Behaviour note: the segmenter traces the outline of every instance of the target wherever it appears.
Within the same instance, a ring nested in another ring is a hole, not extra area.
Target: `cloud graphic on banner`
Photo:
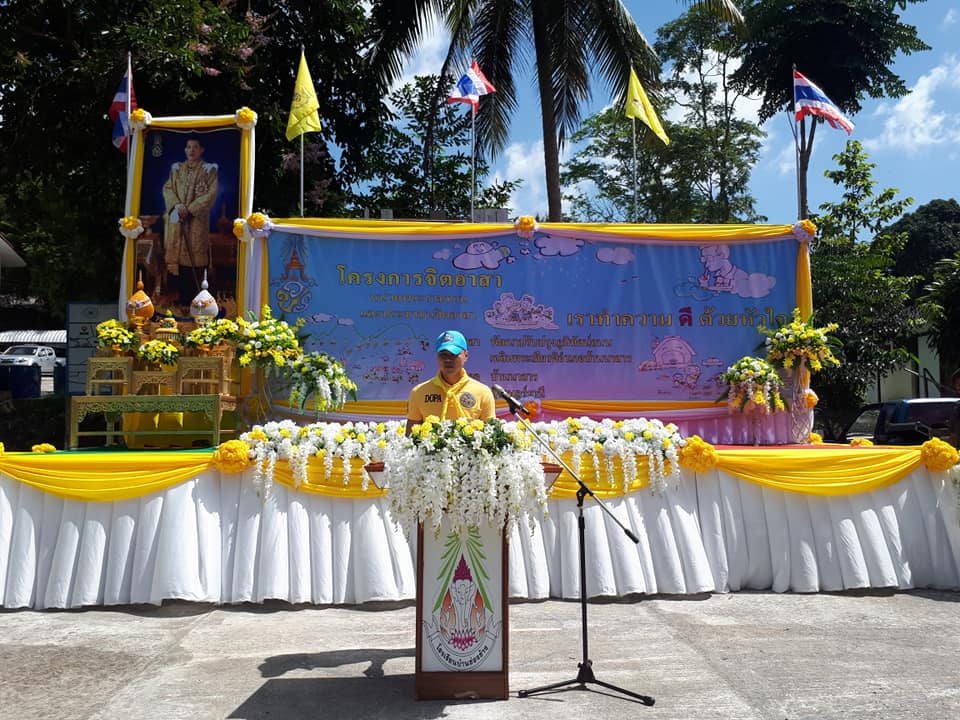
[[[459,269],[466,270],[473,270],[481,268],[492,270],[497,269],[502,261],[512,262],[514,260],[510,255],[510,249],[494,241],[490,242],[484,241],[475,241],[467,245],[465,251],[453,259],[452,264]]]
[[[583,240],[572,238],[554,237],[547,235],[536,238],[534,243],[539,251],[540,255],[548,257],[557,256],[564,257],[576,254],[584,244]]]
[[[615,265],[625,265],[630,263],[635,260],[635,255],[630,249],[623,247],[605,247],[597,250],[596,255],[596,259],[602,263],[607,263]]]
[[[449,248],[444,248],[433,253],[432,258],[438,260],[447,260],[452,256],[452,252]]]
[[[341,326],[352,326],[354,323],[353,319],[349,318],[337,318],[337,324]]]
[[[743,298],[759,298],[767,296],[776,284],[776,278],[765,273],[748,272],[734,264],[730,259],[730,249],[726,244],[701,246],[701,261],[704,266],[704,272],[697,280],[701,288],[715,293],[728,292]]]
[[[330,321],[335,318],[333,315],[325,313],[316,313],[305,318],[305,323],[325,323]]]

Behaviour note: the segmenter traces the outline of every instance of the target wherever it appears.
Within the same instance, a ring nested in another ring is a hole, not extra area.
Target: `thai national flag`
[[[834,128],[843,128],[849,135],[855,126],[825,94],[819,87],[794,69],[793,73],[794,87],[795,120],[799,120],[808,115],[814,115],[822,117]]]
[[[129,118],[128,113],[137,108],[136,99],[132,81],[132,72],[128,62],[128,67],[116,92],[108,111],[110,119],[114,122],[112,142],[123,153],[127,152],[129,129]]]
[[[448,103],[461,102],[471,104],[475,113],[478,107],[480,96],[495,92],[495,88],[487,79],[481,71],[475,60],[470,67],[455,85],[451,94],[448,98]]]

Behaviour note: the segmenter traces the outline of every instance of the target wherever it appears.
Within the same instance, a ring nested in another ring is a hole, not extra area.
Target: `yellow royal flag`
[[[671,143],[634,70],[631,68],[629,81],[625,114],[628,117],[641,120],[666,144]]]
[[[302,51],[301,55],[286,132],[286,139],[289,141],[307,132],[321,131],[321,126],[318,113],[319,105],[308,67]]]

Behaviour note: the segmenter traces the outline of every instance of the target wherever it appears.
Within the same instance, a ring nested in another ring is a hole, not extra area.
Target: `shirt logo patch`
[[[468,392],[464,392],[459,398],[459,402],[462,407],[467,409],[475,407],[477,403],[477,399],[472,393]]]
[[[442,401],[442,395],[438,393],[430,394],[429,393],[424,395],[424,403],[428,404],[431,403],[437,403]]]

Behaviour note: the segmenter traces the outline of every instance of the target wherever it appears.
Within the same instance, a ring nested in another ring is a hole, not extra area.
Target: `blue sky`
[[[914,197],[913,209],[936,198],[956,198],[958,194],[956,165],[960,149],[960,1],[930,0],[907,8],[902,20],[915,26],[931,50],[895,59],[895,71],[905,82],[910,94],[900,99],[866,100],[861,112],[849,118],[857,125],[851,137],[862,142],[876,168],[874,174],[878,189],[897,187],[900,197]],[[759,212],[775,224],[795,222],[797,211],[794,151],[788,113],[784,113],[762,126],[768,135],[759,161],[753,170],[751,188]],[[525,81],[533,111],[514,115],[509,146],[493,163],[494,173],[503,178],[523,178],[524,184],[512,199],[513,214],[546,215],[539,109],[532,73]],[[837,197],[837,187],[823,177],[823,172],[836,166],[831,157],[842,151],[848,136],[825,125],[818,129],[808,179],[809,204],[812,210]],[[653,43],[659,26],[681,15],[687,6],[677,0],[627,0],[627,6],[644,35]],[[406,68],[405,77],[436,72],[441,64],[446,41],[438,35],[425,42]],[[583,118],[603,109],[610,101],[609,89],[600,84],[594,86],[592,101],[584,107]],[[811,78],[829,95],[829,78]],[[743,104],[744,115],[750,118],[757,105]]]

